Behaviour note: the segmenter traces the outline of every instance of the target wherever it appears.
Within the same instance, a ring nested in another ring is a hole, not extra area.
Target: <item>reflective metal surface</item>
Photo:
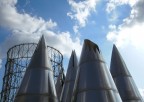
[[[84,43],[81,55],[80,60],[78,71],[76,78],[72,100],[71,102],[122,102],[122,101],[115,85],[111,75],[108,69],[107,68],[105,63],[103,59],[100,51],[97,45],[89,40],[85,40]]]
[[[132,77],[129,71],[128,70],[126,65],[120,54],[115,45],[113,47],[111,62],[110,70],[114,80],[119,92],[121,97],[123,101],[124,102],[143,102],[142,97],[141,97],[137,87],[136,86]]]
[[[74,88],[74,84],[75,80],[78,67],[78,62],[77,57],[75,51],[72,51],[72,52],[69,62],[67,72],[65,81],[61,96],[61,102],[70,102],[71,100],[73,89]]]
[[[45,41],[44,36],[42,36],[35,51],[28,67],[26,71],[20,87],[16,96],[15,101],[16,102],[58,102],[55,88],[53,76],[53,71],[51,66],[50,63],[47,53],[47,49]]]

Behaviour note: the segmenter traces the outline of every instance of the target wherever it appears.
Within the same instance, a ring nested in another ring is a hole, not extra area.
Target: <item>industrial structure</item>
[[[28,66],[32,56],[37,46],[37,44],[35,43],[26,43],[22,44],[16,45],[8,50],[7,55],[7,61],[5,67],[5,71],[3,79],[3,84],[0,97],[0,102],[14,102],[14,99],[16,95],[16,93],[20,86],[21,81],[25,73],[27,66]],[[46,57],[49,57],[53,70],[54,74],[54,81],[56,84],[57,77],[61,74],[63,73],[63,55],[56,49],[50,46],[47,46],[47,50],[48,56]]]
[[[77,57],[75,51],[72,51],[67,70],[66,76],[65,76],[62,63],[63,57],[61,53],[53,47],[47,46],[44,36],[42,36],[38,43],[39,44],[32,43],[17,45],[13,47],[8,51],[7,56],[7,60],[4,78],[3,79],[3,85],[0,100],[0,102],[144,102],[135,84],[133,79],[126,66],[115,45],[114,45],[112,53],[111,63],[110,70],[107,68],[98,45],[87,39],[84,42],[79,62],[78,63]]]
[[[74,89],[73,93],[72,102],[122,102],[119,94],[112,78],[107,68],[104,60],[101,54],[99,47],[94,43],[89,40],[86,39],[84,42],[80,58],[78,72],[76,77]]]

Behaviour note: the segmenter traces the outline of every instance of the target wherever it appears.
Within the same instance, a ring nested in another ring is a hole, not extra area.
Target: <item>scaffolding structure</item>
[[[9,49],[7,53],[7,61],[5,67],[5,73],[3,79],[3,85],[1,93],[0,102],[13,102],[17,91],[19,88],[20,84],[25,72],[27,67],[34,52],[37,45],[36,43],[27,43],[23,44],[17,45]],[[63,72],[63,55],[56,49],[52,47],[48,46],[47,45],[48,49],[48,56],[50,59],[54,74],[54,80],[56,83],[57,78],[59,75],[60,74],[64,75]],[[64,80],[64,76],[63,79],[61,80]]]

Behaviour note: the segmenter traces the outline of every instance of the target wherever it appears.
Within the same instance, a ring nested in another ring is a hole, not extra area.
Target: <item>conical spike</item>
[[[75,51],[72,51],[72,52],[69,62],[67,72],[65,81],[61,96],[61,100],[60,98],[61,102],[70,102],[71,100],[73,90],[74,86],[75,79],[76,77],[76,73],[78,68],[78,64],[77,57]]]
[[[119,92],[121,97],[123,101],[124,102],[143,102],[142,97],[141,97],[139,92],[130,73],[128,70],[126,65],[119,52],[115,45],[113,47],[111,62],[110,70],[114,80]]]
[[[34,53],[31,60],[29,65],[26,71],[23,79],[21,83],[21,85],[16,96],[15,101],[16,102],[56,102],[58,101],[57,98],[54,82],[53,75],[53,73],[50,62],[48,57],[47,48],[45,41],[44,36],[42,36]]]
[[[42,36],[39,42],[33,55],[31,61],[29,65],[29,69],[32,68],[47,68],[51,70],[52,70],[50,60],[48,58],[48,54],[47,47],[44,36]]]
[[[110,74],[109,70],[106,67],[106,65],[101,55],[101,53],[97,45],[89,40],[85,40],[84,43],[81,55],[80,60],[78,71],[76,78],[76,82],[75,83],[73,95],[72,102],[122,102],[122,101],[115,85],[111,75]]]

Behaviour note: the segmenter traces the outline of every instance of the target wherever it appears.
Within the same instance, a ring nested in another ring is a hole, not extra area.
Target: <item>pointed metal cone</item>
[[[47,48],[45,41],[44,36],[42,36],[33,55],[29,65],[26,71],[23,79],[21,83],[20,87],[18,91],[14,102],[58,102],[56,92],[54,83],[53,74],[52,68],[48,57]]]
[[[84,43],[81,55],[80,60],[78,71],[76,78],[72,100],[71,102],[122,102],[122,101],[119,94],[117,89],[115,85],[111,75],[108,69],[107,68],[105,63],[101,55],[101,53],[97,45],[89,40],[85,40]]]
[[[75,80],[78,67],[78,62],[77,57],[75,51],[72,51],[72,52],[69,62],[67,72],[65,81],[61,95],[61,100],[60,98],[61,102],[70,102],[71,100],[72,95],[73,91],[74,85]]]
[[[137,87],[136,86],[132,77],[129,71],[128,70],[126,65],[119,52],[115,45],[113,47],[111,62],[110,71],[112,75],[118,90],[123,101],[124,102],[143,102],[142,97],[141,97]]]
[[[51,63],[50,64],[50,59],[48,58],[48,54],[47,47],[44,36],[43,34],[39,42],[33,55],[30,63],[28,67],[30,68],[28,69],[35,68],[39,68],[37,69],[44,68],[52,70]]]

